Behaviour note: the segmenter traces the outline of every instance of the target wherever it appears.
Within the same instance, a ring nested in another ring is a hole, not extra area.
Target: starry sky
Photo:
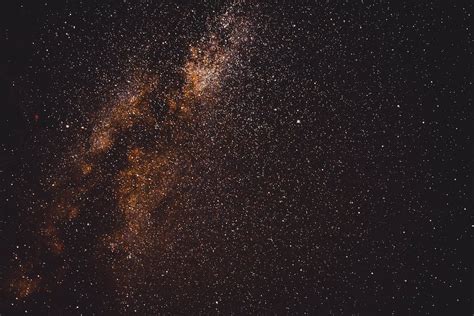
[[[470,165],[472,154],[469,126],[472,97],[471,4],[460,2],[436,3],[293,1],[67,1],[7,1],[0,12],[0,106],[0,314],[5,315],[295,314],[324,315],[420,315],[470,314],[472,293],[470,218],[472,183]]]

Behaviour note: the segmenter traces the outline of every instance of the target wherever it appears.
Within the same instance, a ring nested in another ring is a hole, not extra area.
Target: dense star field
[[[0,207],[0,311],[1,315],[184,314],[439,315],[471,313],[471,161],[470,112],[472,98],[471,5],[459,3],[381,3],[355,2],[168,1],[8,1],[1,10],[0,84],[1,88]]]

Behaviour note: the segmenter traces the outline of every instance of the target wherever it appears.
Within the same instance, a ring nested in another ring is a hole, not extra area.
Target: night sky
[[[472,50],[470,2],[421,3],[294,1],[277,2],[249,1],[56,1],[2,1],[0,12],[0,131],[0,314],[68,315],[249,314],[370,315],[471,315],[471,158]]]

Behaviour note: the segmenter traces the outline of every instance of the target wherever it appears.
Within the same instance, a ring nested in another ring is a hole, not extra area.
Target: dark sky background
[[[471,261],[471,146],[472,58],[471,7],[470,2],[375,3],[366,1],[334,2],[253,2],[198,1],[181,3],[154,1],[8,1],[0,5],[0,131],[0,311],[1,315],[32,314],[37,315],[254,313],[332,315],[438,315],[471,313],[472,285]],[[94,145],[104,134],[111,144]]]

